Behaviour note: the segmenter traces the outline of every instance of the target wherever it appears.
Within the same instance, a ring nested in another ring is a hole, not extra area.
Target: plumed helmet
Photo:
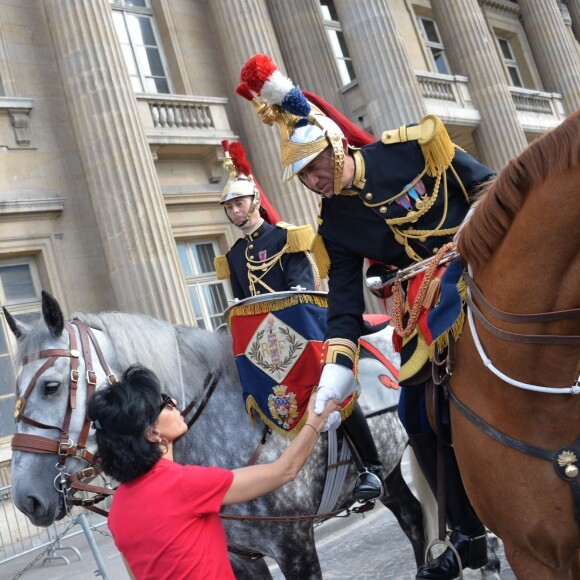
[[[280,218],[266,197],[252,174],[251,166],[247,158],[243,145],[239,142],[230,143],[227,139],[222,142],[222,148],[224,152],[224,158],[223,165],[229,175],[229,179],[225,186],[219,203],[223,205],[228,201],[241,197],[248,196],[252,198],[251,205],[245,219],[238,227],[244,227],[260,202],[263,217],[269,223],[274,224],[280,221]]]
[[[259,200],[259,192],[255,185],[251,171],[251,167],[248,161],[242,144],[237,142],[231,143],[224,139],[222,146],[224,153],[224,159],[223,163],[224,167],[229,174],[229,178],[223,190],[223,193],[219,203],[222,204],[237,197],[250,196],[255,198],[256,204]]]
[[[333,149],[335,162],[334,179],[334,193],[340,192],[344,162],[344,151],[342,140],[344,133],[338,125],[318,108],[308,101],[303,92],[278,70],[268,55],[258,54],[250,58],[244,65],[241,72],[241,82],[236,89],[236,93],[252,102],[263,123],[270,125],[277,122],[281,138],[281,161],[284,168],[283,179],[287,180],[291,178],[329,146]]]

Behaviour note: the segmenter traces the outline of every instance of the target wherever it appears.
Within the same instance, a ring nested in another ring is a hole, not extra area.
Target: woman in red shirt
[[[228,470],[220,468],[178,464],[173,461],[173,442],[187,431],[187,426],[173,399],[161,393],[158,380],[152,371],[134,364],[124,374],[120,383],[105,386],[98,390],[89,402],[88,413],[93,420],[98,448],[97,454],[103,471],[120,483],[113,497],[108,524],[115,541],[134,579],[235,579],[228,557],[225,532],[219,517],[220,506],[248,501],[272,491],[293,480],[308,458],[330,413],[339,410],[340,400],[330,400],[320,416],[313,412],[314,396],[310,402],[306,426],[275,462]]]

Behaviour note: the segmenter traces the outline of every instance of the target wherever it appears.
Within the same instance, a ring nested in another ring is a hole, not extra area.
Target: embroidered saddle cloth
[[[293,292],[287,291],[249,298],[230,308],[228,320],[233,339],[234,355],[242,384],[245,406],[251,421],[255,424],[255,414],[259,415],[268,426],[282,435],[292,438],[299,432],[305,420],[305,413],[311,393],[318,383],[322,369],[321,360],[322,345],[326,329],[327,298],[325,292]],[[349,397],[342,405],[343,419],[351,414],[355,398]]]
[[[407,338],[402,340],[395,334],[394,341],[396,350],[401,353],[401,366],[399,379],[402,386],[424,383],[427,364],[433,357],[435,347],[444,348],[448,342],[449,330],[456,340],[463,329],[466,288],[462,277],[463,266],[458,258],[440,267],[431,282],[422,306],[417,325],[413,333]],[[420,273],[409,281],[407,287],[405,310],[407,314],[412,310],[424,277],[424,273]]]

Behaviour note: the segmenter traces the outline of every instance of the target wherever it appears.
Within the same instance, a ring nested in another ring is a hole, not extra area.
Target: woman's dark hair
[[[160,413],[161,394],[159,381],[152,371],[140,365],[132,365],[124,373],[119,382],[99,388],[88,403],[88,416],[94,423],[98,448],[96,458],[104,472],[119,482],[130,481],[148,472],[162,456],[163,452],[159,443],[150,443],[145,437],[147,429],[154,425]]]

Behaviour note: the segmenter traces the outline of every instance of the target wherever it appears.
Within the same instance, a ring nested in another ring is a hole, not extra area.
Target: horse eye
[[[60,382],[54,381],[50,382],[45,383],[45,394],[53,394],[58,390],[60,386]]]

